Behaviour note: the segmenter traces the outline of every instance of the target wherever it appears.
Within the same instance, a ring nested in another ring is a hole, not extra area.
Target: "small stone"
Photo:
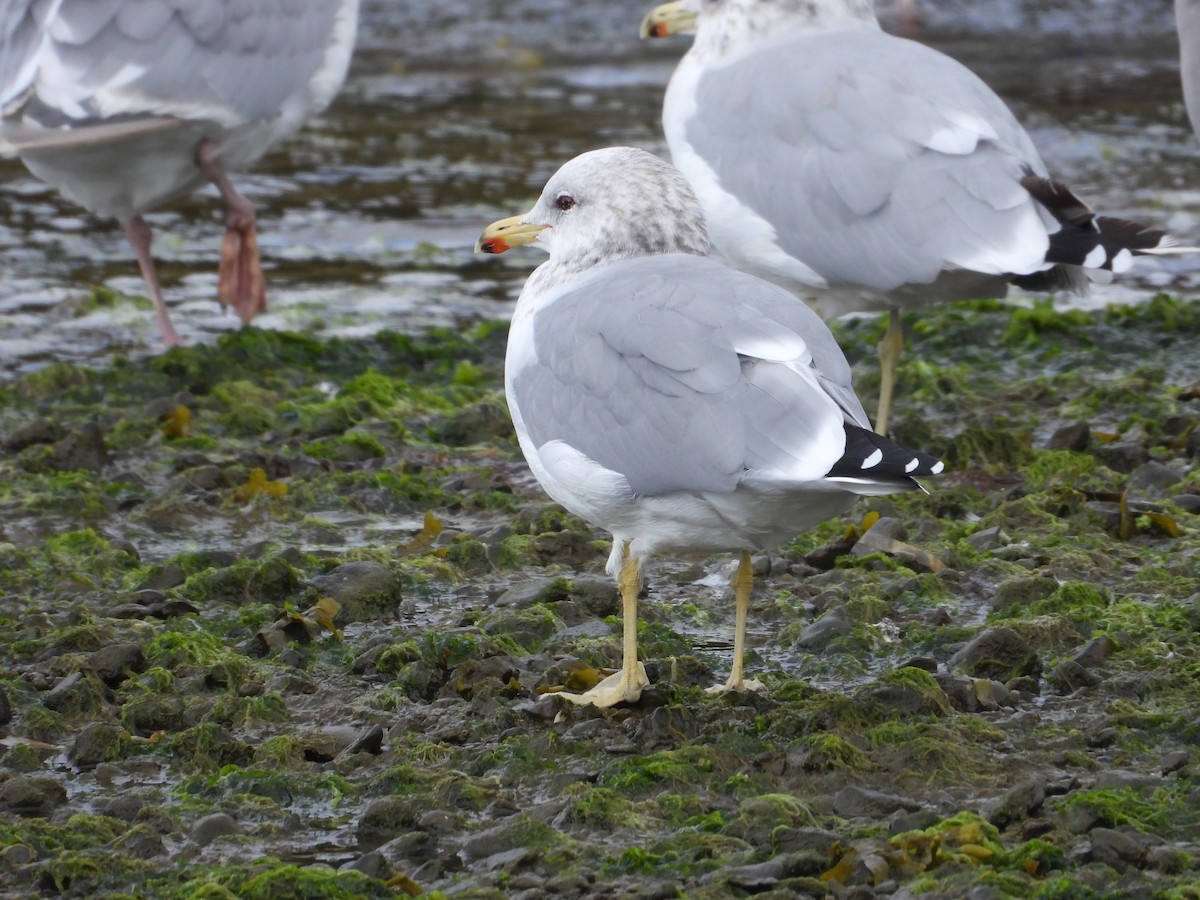
[[[163,840],[152,828],[145,824],[138,824],[117,839],[113,844],[114,850],[126,856],[141,860],[149,860],[163,855],[165,851]]]
[[[117,686],[131,674],[139,673],[145,670],[146,660],[143,648],[139,643],[123,642],[106,646],[92,653],[88,658],[89,664],[98,677],[111,687]]]
[[[833,810],[835,814],[846,817],[859,817],[880,818],[896,812],[914,812],[922,808],[923,804],[914,800],[852,785],[848,785],[838,792],[833,801]]]
[[[84,728],[76,738],[70,756],[75,765],[81,768],[93,768],[101,763],[119,758],[121,744],[124,732],[119,726],[105,723],[91,723]]]
[[[1164,776],[1170,774],[1180,771],[1190,763],[1190,752],[1186,750],[1178,750],[1167,754],[1163,759],[1160,765],[1160,770]]]
[[[848,613],[844,607],[838,606],[830,610],[818,619],[804,628],[796,642],[795,647],[806,649],[816,649],[826,646],[835,638],[849,633],[853,627]]]
[[[1106,769],[1097,776],[1096,785],[1097,790],[1108,789],[1152,790],[1162,785],[1162,777],[1157,774],[1145,773],[1127,769]]]
[[[349,744],[342,753],[346,755],[363,752],[373,755],[381,754],[384,736],[384,728],[378,724],[374,724]]]
[[[336,601],[343,606],[337,618],[353,622],[376,617],[387,612],[399,609],[402,599],[402,586],[398,574],[382,564],[363,561],[356,561],[342,564],[326,574],[311,578],[310,585],[319,593]]]
[[[400,835],[413,830],[424,811],[417,800],[398,796],[391,796],[372,801],[361,816],[356,830],[359,846],[369,849],[376,849]]]
[[[44,777],[17,775],[0,784],[0,811],[31,817],[49,817],[55,808],[64,805],[67,801],[66,791],[58,781]]]
[[[1074,657],[1074,661],[1089,670],[1100,667],[1119,648],[1117,644],[1111,637],[1105,635],[1094,638],[1086,643],[1079,653]]]
[[[11,703],[5,690],[0,686],[0,727],[10,723],[13,717]]]
[[[207,846],[217,839],[226,835],[241,833],[241,828],[233,817],[226,813],[214,813],[203,817],[194,823],[190,831],[190,838],[196,844],[202,847]]]
[[[993,551],[1009,543],[1009,539],[999,526],[994,526],[973,533],[966,538],[966,542],[978,552],[983,553]]]
[[[1028,779],[1022,781],[1007,791],[996,807],[988,817],[991,823],[1002,830],[1040,811],[1045,801],[1046,793],[1044,785],[1036,779]]]
[[[1090,426],[1085,422],[1079,422],[1061,427],[1052,435],[1047,443],[1047,449],[1054,450],[1069,450],[1077,452],[1087,451],[1091,439]]]
[[[1002,683],[1006,683],[1022,676],[1038,677],[1041,673],[1042,665],[1036,651],[1024,638],[1011,628],[999,626],[985,629],[951,657],[947,664],[949,671],[959,671],[977,678],[988,678]]]
[[[1094,860],[1111,866],[1119,872],[1123,872],[1130,866],[1139,867],[1145,863],[1147,850],[1144,840],[1124,831],[1103,827],[1096,827],[1090,832],[1091,846],[1091,855]]]
[[[396,874],[394,869],[383,854],[376,850],[372,850],[355,859],[339,867],[338,871],[356,871],[376,880],[386,881]]]
[[[63,471],[85,470],[95,472],[101,471],[109,462],[108,452],[100,426],[89,422],[76,431],[69,432],[55,444],[49,463],[52,468]]]
[[[1135,469],[1130,475],[1127,482],[1127,490],[1131,493],[1146,497],[1163,497],[1169,495],[1170,489],[1183,480],[1183,475],[1169,466],[1155,460],[1151,460]]]
[[[33,421],[13,430],[3,442],[3,448],[6,452],[15,453],[32,446],[53,443],[61,439],[63,435],[63,429],[55,422],[44,418]]]
[[[1200,514],[1200,494],[1189,493],[1175,495],[1172,500],[1176,505],[1186,512],[1193,515]]]
[[[1094,687],[1103,680],[1094,674],[1074,660],[1064,660],[1052,670],[1047,679],[1053,686],[1064,693],[1071,693],[1082,688]]]

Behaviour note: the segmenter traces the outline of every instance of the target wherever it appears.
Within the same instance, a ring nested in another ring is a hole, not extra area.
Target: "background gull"
[[[1188,115],[1194,130],[1200,135],[1200,0],[1175,0],[1174,8],[1180,45],[1180,64],[1182,88]]]
[[[1096,216],[1064,186],[1052,181],[1030,138],[1001,100],[969,70],[941,52],[881,31],[869,0],[681,0],[656,7],[642,22],[643,35],[656,36],[695,30],[695,42],[674,71],[664,99],[663,125],[673,160],[693,185],[708,218],[714,244],[735,266],[778,282],[813,303],[826,319],[857,310],[889,310],[891,323],[879,350],[882,370],[877,430],[888,431],[895,370],[903,345],[899,311],[942,300],[1003,297],[1010,282],[1029,290],[1086,292],[1090,280],[1104,281],[1131,264],[1133,254],[1161,251],[1169,242],[1161,232],[1119,219]]]
[[[494,223],[485,230],[477,249],[496,254],[519,244],[538,243],[551,257],[527,279],[513,317],[505,364],[506,395],[522,451],[542,487],[561,505],[614,535],[607,571],[617,579],[623,601],[623,669],[572,701],[606,706],[637,699],[648,680],[636,654],[636,606],[646,559],[656,553],[740,551],[733,587],[737,604],[732,673],[715,691],[759,687],[742,676],[745,625],[752,578],[749,550],[770,548],[847,509],[856,497],[918,489],[914,476],[938,473],[942,463],[875,434],[850,385],[850,368],[823,321],[786,291],[706,257],[708,246],[703,214],[690,188],[677,170],[643,150],[612,148],[579,155],[553,175],[530,213]]]
[[[331,102],[345,78],[357,27],[358,0],[0,0],[0,151],[18,155],[31,172],[89,211],[120,220],[133,246],[167,345],[180,343],[168,315],[150,253],[151,232],[141,213],[211,181],[225,199],[227,228],[221,251],[218,299],[248,322],[265,307],[265,290],[259,258],[253,206],[233,187],[226,173],[251,164]]]

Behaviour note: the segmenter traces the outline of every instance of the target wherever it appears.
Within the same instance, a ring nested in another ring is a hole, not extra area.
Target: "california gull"
[[[1063,185],[1052,181],[1030,138],[1000,98],[970,70],[935,49],[881,31],[870,0],[680,0],[655,7],[641,23],[644,37],[695,31],[695,42],[677,66],[666,91],[662,121],[673,161],[691,182],[708,217],[714,245],[733,265],[784,285],[813,304],[826,319],[857,310],[888,310],[891,324],[880,348],[882,374],[877,429],[887,433],[896,366],[903,348],[900,311],[945,300],[1003,297],[1011,283],[1028,290],[1086,292],[1090,280],[1105,281],[1129,267],[1133,254],[1155,252],[1170,243],[1163,233],[1128,221],[1095,215]]]
[[[265,307],[265,287],[260,264],[253,206],[234,188],[226,173],[251,164],[331,102],[345,78],[357,29],[358,0],[0,0],[0,152],[18,155],[31,172],[89,211],[120,220],[129,238],[154,304],[163,340],[168,346],[180,343],[165,306],[150,251],[151,231],[141,214],[208,181],[216,185],[226,203],[226,232],[221,251],[218,299],[248,322]]]
[[[919,489],[915,477],[941,472],[940,461],[875,434],[852,388],[847,361],[822,320],[784,289],[711,259],[703,214],[689,185],[673,167],[643,150],[612,148],[581,154],[553,175],[530,212],[496,222],[485,230],[476,249],[492,254],[534,242],[551,256],[528,277],[513,315],[505,365],[505,392],[521,448],[540,485],[563,507],[614,535],[606,570],[617,579],[623,603],[623,662],[621,671],[571,701],[602,706],[635,701],[649,682],[635,646],[637,600],[647,559],[657,553],[739,553],[733,585],[736,602],[732,674],[713,691],[761,687],[742,676],[745,624],[752,581],[750,550],[766,550],[849,508],[857,497]]]

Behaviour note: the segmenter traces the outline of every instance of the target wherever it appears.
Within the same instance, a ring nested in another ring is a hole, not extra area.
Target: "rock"
[[[724,873],[729,884],[751,893],[760,893],[768,890],[784,879],[807,876],[816,877],[829,868],[828,854],[813,851],[777,855],[765,862],[741,866],[730,867]]]
[[[92,669],[98,677],[111,687],[117,686],[131,674],[141,673],[146,668],[146,660],[143,648],[139,643],[123,642],[109,645],[89,655],[88,661]]]
[[[1041,781],[1034,779],[1025,779],[1007,791],[988,817],[989,821],[998,828],[1003,830],[1016,823],[1041,810],[1046,797],[1046,790]]]
[[[858,817],[881,818],[896,812],[914,812],[923,808],[923,804],[911,799],[853,785],[848,785],[838,792],[833,801],[833,810],[836,815],[852,818]]]
[[[1064,426],[1055,431],[1046,444],[1048,450],[1069,450],[1077,452],[1083,452],[1087,450],[1091,439],[1090,427],[1085,421]]]
[[[144,801],[139,795],[125,792],[98,798],[92,801],[92,807],[96,813],[129,822],[133,822],[145,805]]]
[[[55,808],[65,805],[67,801],[67,795],[64,787],[56,780],[44,777],[17,775],[0,784],[0,811],[28,817],[49,817]]]
[[[396,874],[394,869],[383,854],[376,850],[371,850],[356,859],[339,866],[338,871],[357,871],[371,878],[381,881],[386,881]]]
[[[101,763],[114,760],[119,757],[124,730],[119,726],[105,723],[95,722],[86,726],[78,735],[70,752],[70,758],[80,768],[93,768]]]
[[[499,824],[469,834],[463,842],[459,854],[465,861],[489,860],[513,850],[523,850],[528,840],[530,822],[525,816],[518,815],[502,820]]]
[[[112,846],[115,851],[133,859],[148,860],[161,856],[165,853],[165,849],[162,837],[146,824],[138,824],[115,840]]]
[[[2,686],[0,686],[0,726],[4,726],[10,723],[13,717],[11,703],[6,692]]]
[[[380,724],[374,724],[348,745],[343,752],[343,756],[363,752],[376,756],[382,752],[384,729]]]
[[[1160,775],[1125,769],[1106,769],[1097,776],[1096,783],[1096,790],[1113,789],[1152,790],[1158,787],[1163,783]]]
[[[108,452],[101,429],[96,423],[89,423],[75,431],[69,432],[54,445],[52,454],[48,462],[52,468],[62,471],[86,470],[96,472],[101,471],[109,462]]]
[[[849,633],[853,627],[848,613],[844,608],[838,605],[804,628],[796,642],[795,647],[806,649],[814,649],[825,647],[835,638]]]
[[[1172,499],[1174,503],[1186,512],[1193,515],[1200,514],[1200,494],[1191,493],[1177,494]]]
[[[63,437],[63,429],[55,422],[44,418],[35,420],[12,431],[3,442],[3,448],[6,452],[13,453],[19,452],[31,446],[55,443]]]
[[[1056,579],[1040,576],[1012,577],[998,585],[990,606],[994,611],[1001,612],[1016,607],[1026,607],[1050,597],[1060,585]]]
[[[1163,759],[1160,765],[1160,770],[1164,776],[1170,774],[1177,772],[1185,768],[1190,762],[1190,752],[1187,750],[1178,750],[1167,754]]]
[[[544,604],[557,603],[568,599],[571,593],[571,584],[566,579],[550,577],[538,577],[519,582],[506,589],[494,602],[495,607],[508,607],[518,609],[524,609],[536,604]]]
[[[994,526],[973,533],[966,538],[966,542],[976,550],[981,553],[991,552],[1009,543],[1009,538],[1003,531],[1000,526]]]
[[[1074,660],[1064,660],[1055,667],[1047,677],[1047,681],[1063,693],[1071,693],[1082,688],[1094,687],[1103,680],[1094,674]]]
[[[43,698],[43,705],[68,717],[84,714],[97,714],[106,707],[102,685],[95,677],[78,672],[74,672],[60,680]]]
[[[189,835],[192,841],[200,847],[204,847],[223,836],[233,834],[240,834],[242,830],[235,819],[227,813],[213,813],[199,819],[193,824]]]
[[[1041,675],[1042,665],[1036,651],[1024,638],[1011,628],[997,626],[988,628],[979,634],[951,657],[947,664],[949,671],[959,671],[977,678],[986,678],[1005,683],[1023,676],[1035,678]]]
[[[1074,661],[1089,670],[1100,666],[1120,647],[1110,636],[1104,635],[1089,640],[1075,657]]]
[[[402,599],[402,585],[398,574],[387,567],[377,563],[362,561],[355,561],[340,565],[328,573],[312,578],[309,583],[319,593],[336,601],[343,606],[338,616],[339,621],[361,621],[398,609]]]
[[[1170,489],[1183,480],[1183,475],[1169,466],[1154,460],[1152,460],[1136,468],[1129,476],[1126,486],[1127,491],[1146,497],[1163,497],[1169,495]]]
[[[398,796],[391,796],[372,801],[363,813],[356,828],[356,833],[360,847],[367,849],[376,849],[402,834],[413,830],[416,826],[425,810],[416,799]]]
[[[1103,827],[1095,827],[1090,834],[1092,860],[1111,866],[1119,872],[1123,872],[1130,866],[1139,867],[1145,864],[1147,848],[1144,839],[1120,830]]]

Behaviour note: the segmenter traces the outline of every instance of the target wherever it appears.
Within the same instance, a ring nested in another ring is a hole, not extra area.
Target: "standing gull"
[[[492,223],[484,232],[476,249],[497,254],[517,245],[537,243],[551,258],[532,273],[521,292],[511,325],[505,365],[506,395],[521,448],[541,487],[565,508],[614,535],[606,570],[617,579],[623,603],[623,669],[582,695],[562,694],[575,702],[605,706],[637,700],[649,680],[636,654],[636,608],[646,560],[655,553],[740,553],[732,584],[736,600],[735,637],[731,675],[713,691],[762,687],[741,674],[746,618],[752,580],[750,550],[770,548],[849,508],[856,497],[920,489],[913,477],[941,472],[941,462],[875,434],[851,388],[849,365],[822,320],[783,289],[709,259],[705,219],[694,194],[677,170],[643,150],[613,148],[581,154],[553,175],[530,213]]]
[[[226,203],[226,231],[221,250],[217,297],[246,323],[265,308],[265,286],[260,263],[253,206],[234,188],[226,173],[250,165],[331,102],[345,78],[357,28],[358,0],[0,0],[0,152],[18,155],[31,172],[89,211],[119,219],[131,243],[153,302],[164,342],[169,346],[180,343],[165,306],[150,250],[152,235],[142,213],[211,181]]]
[[[1028,290],[1077,292],[1130,267],[1133,254],[1161,251],[1169,242],[1162,232],[1123,220],[1096,216],[1064,186],[1051,180],[1030,138],[997,95],[969,70],[939,51],[881,31],[869,0],[681,0],[655,7],[641,23],[644,37],[694,31],[696,38],[671,77],[663,107],[664,132],[674,161],[691,183],[708,217],[714,245],[733,265],[779,283],[813,303],[826,319],[857,310],[888,310],[891,323],[880,347],[881,383],[877,430],[887,433],[897,363],[903,348],[900,311],[946,300],[1003,297],[1010,282]]]

